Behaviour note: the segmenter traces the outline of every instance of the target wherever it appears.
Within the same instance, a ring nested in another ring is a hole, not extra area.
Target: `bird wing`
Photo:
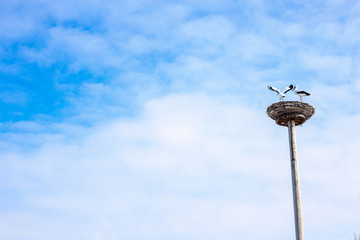
[[[280,90],[279,90],[276,88],[268,85],[268,88],[273,91],[277,92],[279,95],[281,93]]]
[[[292,84],[287,87],[286,88],[284,91],[284,94],[286,94],[286,93],[294,88],[294,86]]]
[[[310,96],[310,93],[307,92],[303,90],[296,91],[298,92],[296,93],[301,94],[306,96]]]

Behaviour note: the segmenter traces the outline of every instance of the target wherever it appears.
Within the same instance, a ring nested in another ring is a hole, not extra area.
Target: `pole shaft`
[[[295,124],[294,120],[290,120],[288,123],[289,141],[290,152],[291,168],[292,182],[293,198],[294,212],[295,224],[296,236],[296,240],[304,240],[303,224],[302,219],[301,197],[300,190],[299,172],[298,167],[298,162],[296,145],[296,141]]]

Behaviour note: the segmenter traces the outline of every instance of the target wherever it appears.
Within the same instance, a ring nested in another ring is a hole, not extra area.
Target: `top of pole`
[[[306,121],[313,115],[315,111],[314,107],[307,103],[296,101],[281,101],[270,105],[267,109],[267,113],[269,117],[276,121],[277,124],[281,126],[287,127],[288,123],[290,120],[294,120],[295,124],[295,126],[302,125]]]

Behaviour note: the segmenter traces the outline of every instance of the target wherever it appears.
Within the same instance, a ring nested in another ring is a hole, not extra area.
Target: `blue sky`
[[[277,95],[267,89],[267,85],[283,88],[292,83],[310,92],[311,96],[303,99],[316,108],[316,113],[305,125],[297,129],[305,237],[320,240],[352,239],[354,233],[360,234],[360,190],[358,148],[360,144],[360,52],[360,2],[343,0],[321,1],[261,1],[209,0],[157,1],[147,0],[97,1],[0,0],[0,199],[0,238],[8,240],[73,239],[116,240],[205,239],[209,240],[256,239],[282,240],[294,238],[291,184],[287,130],[276,125],[265,113],[267,106],[278,100]],[[295,95],[289,94],[285,100],[299,100]]]

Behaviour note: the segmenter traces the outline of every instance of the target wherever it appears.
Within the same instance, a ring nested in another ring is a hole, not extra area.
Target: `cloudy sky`
[[[267,84],[283,89],[292,82],[312,94],[303,100],[316,107],[316,114],[297,131],[305,236],[309,239],[325,240],[353,239],[354,232],[360,235],[360,161],[358,149],[360,142],[360,2],[353,0],[304,1],[252,0],[103,0],[54,1],[44,0],[0,0],[0,238],[6,240],[221,240],[255,239],[282,240],[294,239],[294,227],[287,129],[276,125],[265,113],[267,106],[278,100],[276,94],[267,90]],[[285,100],[299,100],[292,93]]]

